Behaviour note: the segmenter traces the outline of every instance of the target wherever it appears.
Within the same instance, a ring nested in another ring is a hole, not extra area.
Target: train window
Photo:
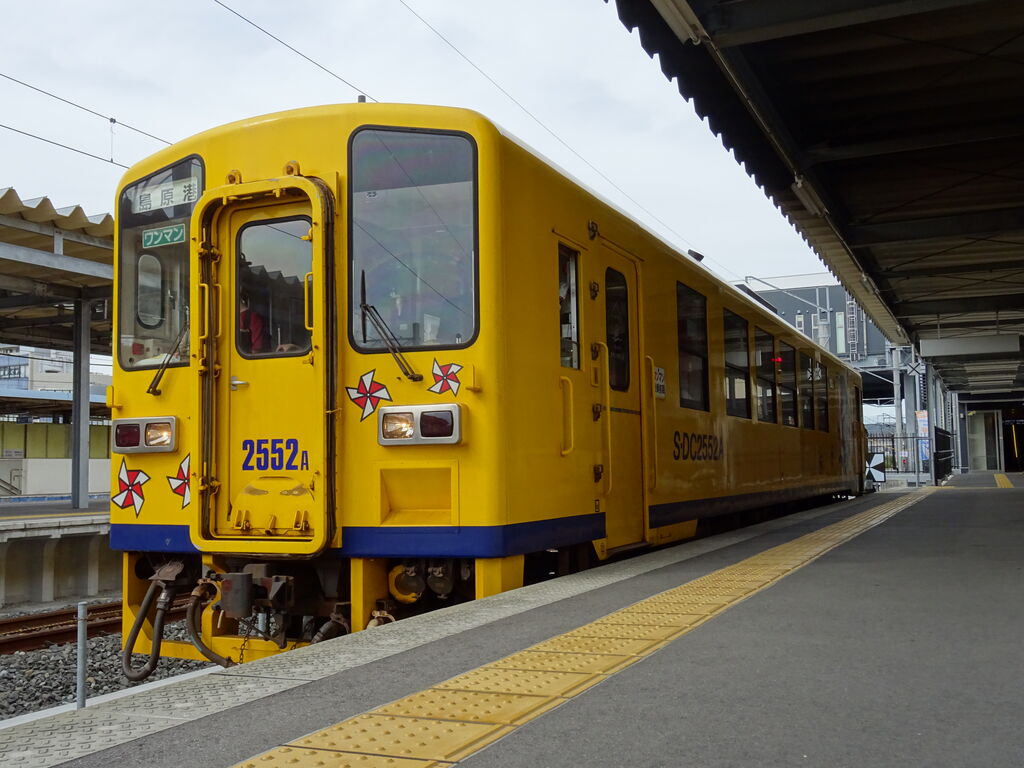
[[[807,354],[799,353],[799,384],[800,416],[800,428],[814,429],[813,379],[814,373],[813,367],[814,361]]]
[[[382,129],[361,129],[353,135],[350,150],[351,201],[350,206],[350,335],[356,348],[366,351],[384,351],[388,346],[365,316],[364,304],[375,308],[403,349],[435,349],[463,347],[471,343],[477,333],[476,262],[476,151],[472,140],[464,135]]]
[[[797,426],[796,383],[797,379],[796,368],[796,352],[792,346],[780,341],[779,345],[778,368],[779,397],[780,401],[782,423],[787,426]]]
[[[578,369],[580,365],[578,327],[578,298],[577,294],[578,268],[579,253],[559,243],[559,285],[561,366]]]
[[[311,221],[307,216],[287,219],[275,219],[246,224],[238,233],[237,249],[236,342],[238,350],[245,357],[277,357],[307,354],[311,346],[311,333],[306,327],[304,290],[307,285],[305,276],[312,268],[312,242],[309,236]]]
[[[749,371],[748,322],[743,318],[728,310],[724,310],[726,412],[730,415],[750,418],[751,414],[749,391]]]
[[[680,391],[680,406],[709,411],[707,315],[707,304],[705,296],[677,281],[677,311]]]
[[[145,252],[139,256],[137,263],[137,293],[136,310],[137,320],[140,325],[148,329],[156,329],[163,320],[163,288],[162,269],[160,261],[153,253]]]
[[[118,201],[118,360],[122,369],[156,368],[166,361],[169,366],[186,365],[189,360],[188,330],[190,285],[188,245],[187,238],[190,214],[203,189],[203,168],[199,159],[191,158],[177,163],[125,187]]]
[[[606,316],[606,341],[608,349],[609,384],[612,389],[619,391],[627,391],[630,383],[629,312],[628,286],[625,276],[616,270],[608,267],[605,274]]]
[[[828,369],[822,362],[816,362],[814,372],[814,389],[815,407],[817,428],[822,431],[828,432],[830,428],[828,406],[829,402],[828,383]]]
[[[774,337],[759,328],[755,328],[755,360],[758,421],[776,423],[776,393]]]

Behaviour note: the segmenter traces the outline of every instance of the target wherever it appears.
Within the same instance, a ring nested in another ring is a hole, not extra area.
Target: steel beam
[[[904,269],[882,270],[879,274],[889,279],[908,279],[918,277],[939,277],[956,274],[984,273],[997,271],[1024,270],[1024,258],[987,262],[983,260],[965,264],[960,264],[938,267],[930,267],[926,266]]]
[[[901,318],[919,315],[946,315],[976,312],[987,312],[1024,309],[1024,292],[1014,294],[1005,294],[956,298],[916,300],[896,302],[893,306],[894,313]]]
[[[112,280],[113,276],[113,269],[112,264],[106,264],[60,254],[7,243],[0,243],[0,261],[6,260],[60,271],[70,274]]]
[[[996,233],[1024,230],[1024,205],[955,215],[896,221],[873,224],[851,225],[845,229],[846,242],[854,248],[940,238],[974,237]]]
[[[61,229],[51,224],[30,221],[8,214],[0,214],[0,226],[23,230],[51,237],[59,236],[66,240],[108,250],[113,250],[112,239],[97,237],[75,231]]]
[[[939,149],[967,144],[1021,137],[1024,133],[1024,126],[1019,122],[969,125],[953,130],[931,133],[915,133],[911,135],[879,140],[836,145],[824,143],[807,147],[803,154],[810,162],[823,163],[869,158],[929,149]]]
[[[89,378],[91,346],[90,337],[91,303],[86,300],[75,303],[74,322],[74,345],[72,400],[72,476],[71,499],[73,509],[87,509],[89,505],[89,431],[90,401]]]
[[[780,2],[742,3],[712,3],[707,0],[693,0],[688,4],[697,11],[702,23],[717,47],[723,48],[771,40],[872,22],[881,21],[948,8],[961,7],[983,0],[811,0]]]

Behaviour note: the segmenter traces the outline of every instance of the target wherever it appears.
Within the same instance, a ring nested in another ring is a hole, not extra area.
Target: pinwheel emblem
[[[385,385],[374,380],[375,368],[361,376],[357,387],[346,387],[346,391],[352,402],[362,409],[361,421],[365,419],[375,411],[381,401],[392,401],[389,391]]]

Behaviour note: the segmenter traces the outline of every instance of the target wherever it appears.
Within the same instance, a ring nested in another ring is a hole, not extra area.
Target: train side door
[[[642,447],[642,381],[640,361],[637,283],[637,271],[632,261],[604,246],[597,252],[591,280],[597,283],[599,307],[592,325],[597,336],[591,339],[594,377],[602,393],[601,423],[603,439],[601,488],[606,525],[606,547],[610,549],[644,541],[644,501]]]
[[[330,192],[307,179],[242,185],[257,188],[250,194],[240,194],[219,207],[210,229],[215,254],[205,268],[200,304],[209,308],[206,316],[208,367],[215,372],[203,394],[203,444],[198,454],[206,460],[203,505],[205,532],[221,551],[314,554],[324,548],[333,533],[330,514],[333,494],[331,464],[333,391],[331,317]]]

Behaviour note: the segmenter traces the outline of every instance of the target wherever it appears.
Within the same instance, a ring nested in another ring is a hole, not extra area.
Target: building
[[[840,358],[864,368],[888,368],[892,365],[888,357],[888,342],[881,332],[835,278],[826,272],[802,275],[762,278],[748,276],[744,284],[746,289],[757,294],[763,301],[771,305],[780,316],[799,331]]]

